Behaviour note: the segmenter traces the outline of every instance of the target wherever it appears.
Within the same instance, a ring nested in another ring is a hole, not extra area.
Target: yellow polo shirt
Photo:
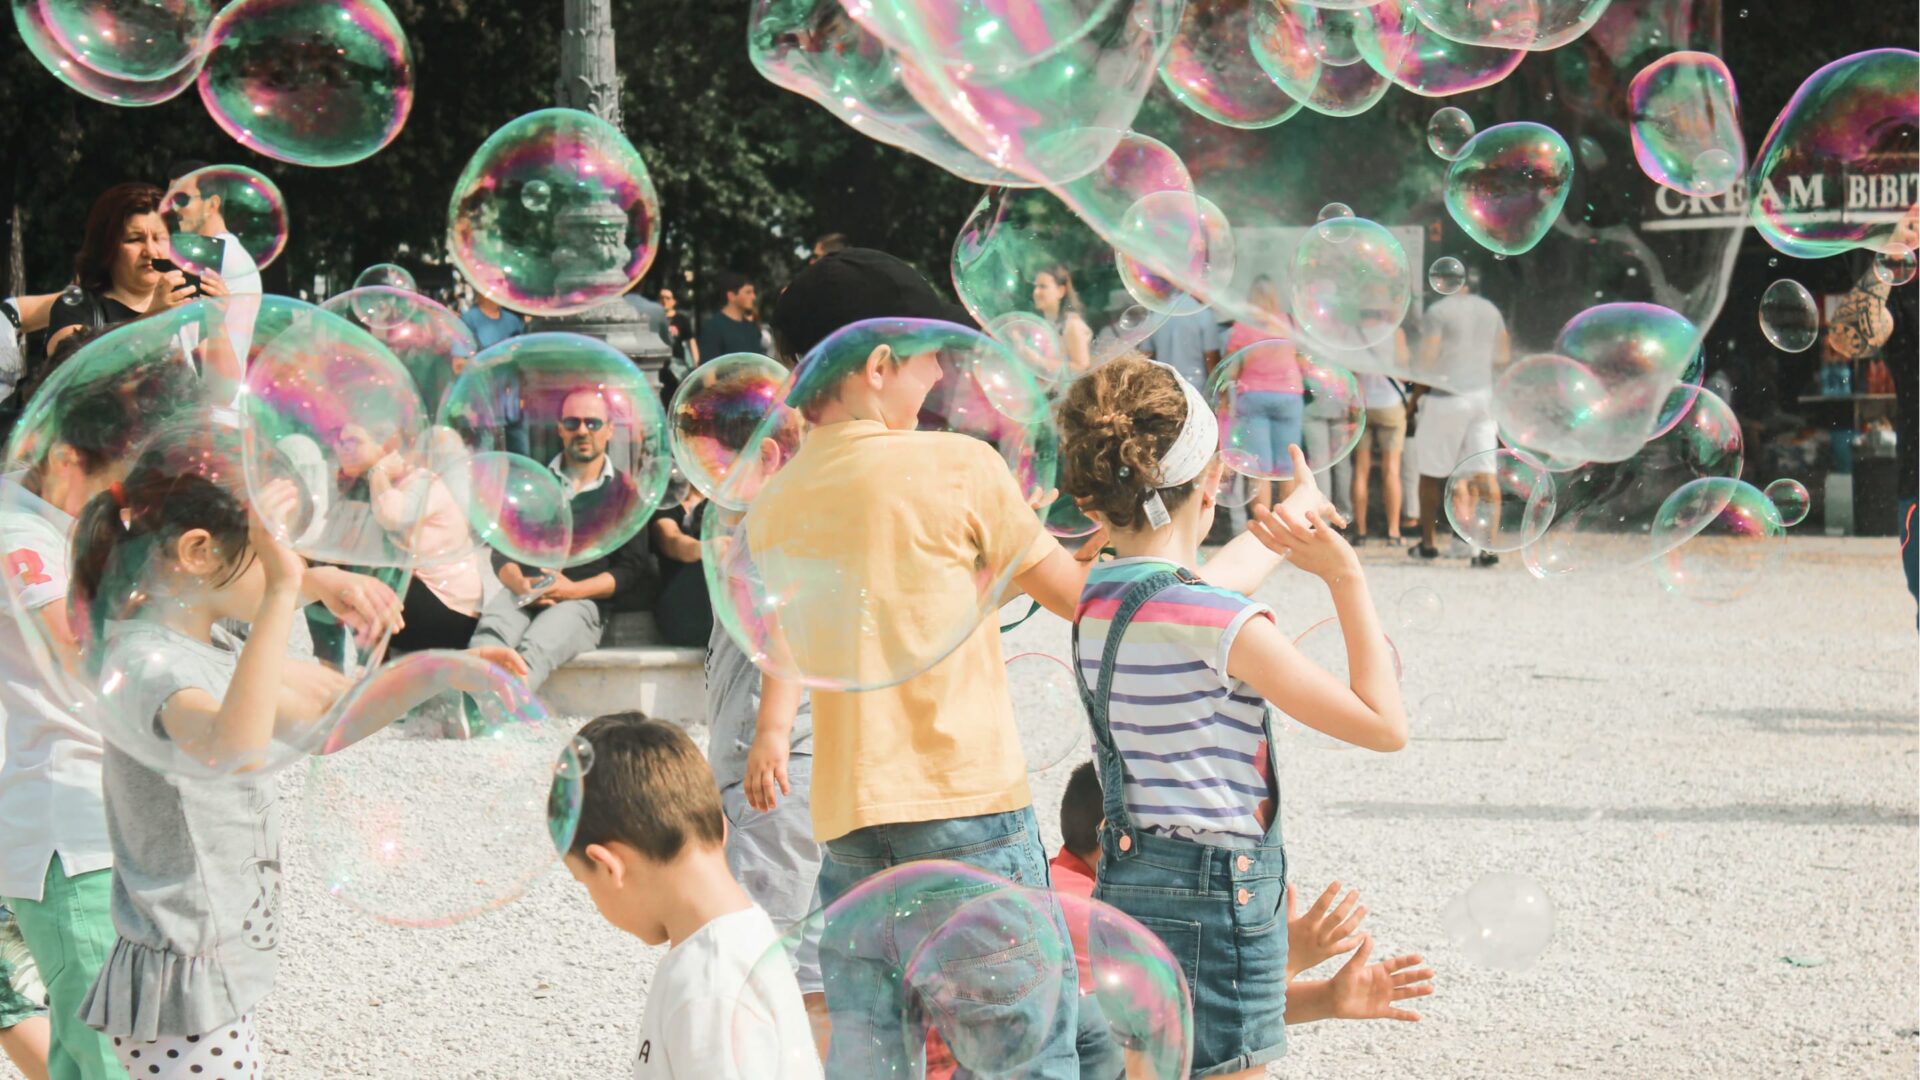
[[[862,692],[811,690],[814,754],[812,797],[815,836],[823,842],[870,825],[955,818],[1023,809],[1032,802],[1012,713],[994,608],[1004,584],[1057,549],[994,448],[971,437],[946,433],[894,431],[870,420],[815,427],[796,455],[751,502],[746,533],[768,596],[778,598],[783,643],[801,669],[865,686],[925,667],[900,683]]]

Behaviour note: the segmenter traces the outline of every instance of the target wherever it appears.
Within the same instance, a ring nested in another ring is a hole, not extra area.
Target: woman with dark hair
[[[96,200],[88,216],[80,249],[74,259],[75,283],[55,304],[49,321],[48,353],[78,325],[97,330],[168,310],[199,295],[224,296],[228,290],[217,274],[202,274],[197,290],[171,262],[171,237],[161,213],[163,193],[153,185],[131,181],[109,188]]]
[[[1058,334],[1065,349],[1069,379],[1083,374],[1092,367],[1090,347],[1093,334],[1083,315],[1080,301],[1069,269],[1063,264],[1054,264],[1034,274],[1032,296],[1036,310]]]

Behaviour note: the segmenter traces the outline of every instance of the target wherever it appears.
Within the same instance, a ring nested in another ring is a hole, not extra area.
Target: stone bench
[[[652,717],[684,725],[705,723],[704,649],[663,645],[650,613],[616,613],[609,621],[601,647],[581,655],[551,675],[539,695],[555,715],[588,717],[636,708]]]

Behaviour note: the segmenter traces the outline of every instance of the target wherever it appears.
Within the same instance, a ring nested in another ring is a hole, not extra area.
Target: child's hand
[[[1347,523],[1319,488],[1315,474],[1310,468],[1303,453],[1297,444],[1290,444],[1288,449],[1293,469],[1294,490],[1279,504],[1283,508],[1290,508],[1303,514],[1312,511],[1320,512],[1339,526],[1344,528]]]
[[[277,480],[268,484],[254,500],[249,512],[249,543],[262,565],[268,586],[297,589],[306,570],[305,560],[275,536],[275,529],[286,529],[298,501],[298,491],[290,480]]]
[[[467,649],[468,654],[499,667],[524,680],[529,674],[530,670],[523,656],[515,650],[502,646],[478,646]]]
[[[757,733],[749,750],[744,783],[744,790],[750,806],[757,811],[768,812],[775,808],[779,796],[789,794],[791,790],[788,775],[790,745],[786,734]]]
[[[1293,885],[1286,888],[1289,977],[1311,969],[1326,960],[1354,949],[1361,944],[1357,931],[1369,912],[1364,906],[1358,906],[1358,891],[1350,891],[1336,908],[1334,904],[1341,891],[1341,882],[1335,881],[1330,884],[1304,916],[1296,916],[1296,899]]]
[[[1422,964],[1423,959],[1418,953],[1395,957],[1379,963],[1368,963],[1372,946],[1371,935],[1362,935],[1360,946],[1331,980],[1332,1018],[1353,1020],[1386,1019],[1418,1022],[1421,1016],[1409,1010],[1395,1007],[1396,1002],[1433,993],[1431,968],[1414,966]]]
[[[1301,569],[1326,580],[1360,572],[1359,560],[1350,545],[1334,528],[1328,514],[1317,510],[1301,512],[1283,503],[1277,510],[1254,506],[1248,529],[1269,549],[1286,557]]]
[[[308,571],[305,582],[311,596],[354,633],[355,640],[364,645],[383,633],[397,633],[405,626],[401,601],[390,586],[376,578],[331,567],[314,567]]]

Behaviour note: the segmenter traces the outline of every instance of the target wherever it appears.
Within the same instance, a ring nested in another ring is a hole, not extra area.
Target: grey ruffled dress
[[[119,938],[79,1012],[86,1024],[106,1034],[150,1041],[161,1035],[189,1036],[206,1033],[248,1014],[271,989],[277,966],[280,863],[277,785],[272,777],[214,780],[176,779],[148,767],[107,743],[102,783],[115,866],[111,912]],[[193,687],[222,698],[235,672],[241,641],[216,625],[209,645],[149,621],[110,622],[104,669],[124,671],[127,681],[115,696],[158,728],[160,709],[173,694]]]

